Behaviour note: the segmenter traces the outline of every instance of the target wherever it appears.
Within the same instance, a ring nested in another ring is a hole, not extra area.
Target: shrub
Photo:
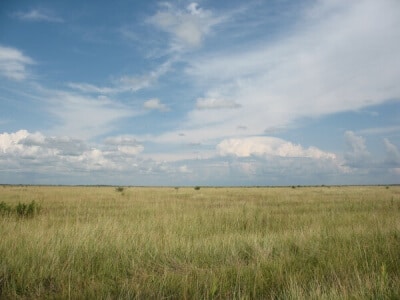
[[[124,187],[117,187],[114,189],[118,192],[123,192],[124,191]]]
[[[4,202],[3,200],[1,203],[0,201],[0,215],[7,215],[11,214],[12,210],[12,207]]]
[[[16,212],[19,217],[32,217],[37,214],[40,210],[40,206],[33,200],[30,204],[20,203],[19,202],[15,209]]]
[[[194,189],[196,190],[200,190],[200,186],[195,186]]]

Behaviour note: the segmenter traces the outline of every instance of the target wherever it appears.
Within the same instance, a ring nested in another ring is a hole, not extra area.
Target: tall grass
[[[7,187],[0,187],[0,201],[13,206],[18,203],[36,201],[41,208],[41,212],[32,218],[20,218],[7,214],[0,215],[0,298],[108,298],[237,299],[241,298],[334,299],[400,299],[400,187],[364,187],[274,188],[202,188],[198,191],[191,188],[127,188],[121,193],[110,187]]]

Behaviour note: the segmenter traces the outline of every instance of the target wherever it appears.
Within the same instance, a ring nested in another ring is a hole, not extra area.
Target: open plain
[[[0,201],[3,208],[0,219],[0,299],[44,299],[48,298],[75,299],[155,299],[396,299],[400,299],[400,186],[221,188],[166,187],[162,188],[130,187],[117,189],[112,187],[4,186],[0,186]],[[31,215],[19,215],[14,208],[20,203],[29,204],[35,202],[35,209]]]

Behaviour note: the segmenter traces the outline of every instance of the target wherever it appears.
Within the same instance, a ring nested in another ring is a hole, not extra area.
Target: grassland
[[[37,202],[42,208],[34,217],[23,217],[13,214],[0,214],[0,298],[9,299],[83,299],[150,299],[157,298],[180,299],[400,299],[400,186],[379,187],[231,188],[125,188],[122,192],[110,187],[46,187],[0,186],[0,201],[12,207],[20,203]]]

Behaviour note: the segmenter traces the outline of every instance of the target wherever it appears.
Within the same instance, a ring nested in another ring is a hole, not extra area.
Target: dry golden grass
[[[166,298],[183,299],[225,298],[343,299],[400,299],[400,187],[328,187],[274,188],[202,188],[198,191],[191,188],[125,188],[121,193],[112,187],[64,187],[0,186],[0,200],[11,206],[35,200],[41,207],[40,213],[32,218],[21,218],[12,214],[0,216],[0,298],[53,298],[90,299],[115,298],[132,299]]]

